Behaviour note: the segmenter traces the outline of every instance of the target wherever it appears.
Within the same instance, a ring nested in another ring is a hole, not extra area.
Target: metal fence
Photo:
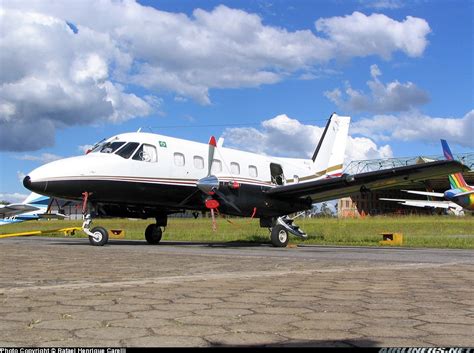
[[[344,169],[344,173],[351,174],[355,174],[386,169],[411,165],[419,163],[446,159],[442,154],[437,156],[423,156],[409,157],[393,158],[351,161]],[[472,170],[474,169],[474,152],[467,152],[469,153],[454,154],[454,158],[462,163]]]

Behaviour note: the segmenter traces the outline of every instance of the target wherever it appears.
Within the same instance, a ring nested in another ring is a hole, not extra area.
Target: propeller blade
[[[180,202],[178,206],[182,206],[186,205],[191,198],[197,193],[201,190],[199,189],[198,189],[194,191],[182,201]]]
[[[216,195],[220,198],[227,204],[236,210],[238,211],[236,212],[242,213],[242,212],[238,207],[236,204],[231,201],[227,199],[223,193],[217,189],[214,190],[214,191]]]
[[[214,136],[211,136],[209,142],[208,162],[208,172],[207,176],[210,176],[211,174],[212,163],[214,158],[215,149],[217,145],[216,142],[216,140]]]

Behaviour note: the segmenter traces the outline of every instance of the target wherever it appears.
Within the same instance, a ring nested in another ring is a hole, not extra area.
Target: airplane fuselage
[[[44,195],[71,200],[81,200],[85,191],[89,193],[89,200],[102,205],[98,211],[110,216],[145,218],[157,216],[156,214],[177,212],[182,209],[205,210],[204,195],[196,191],[196,183],[206,176],[208,168],[208,145],[191,141],[178,139],[160,135],[140,132],[115,135],[89,154],[68,158],[49,163],[34,170],[25,179],[24,184],[28,188]],[[277,158],[227,148],[219,147],[212,165],[212,174],[218,177],[219,190],[232,202],[237,206],[240,211],[222,202],[218,211],[241,216],[273,217],[311,208],[311,201],[307,199],[289,201],[268,197],[265,191],[279,184],[298,182],[302,179],[315,180],[318,176],[312,168],[312,161],[303,159]],[[278,177],[275,168],[284,173]],[[109,151],[105,143],[109,143]]]

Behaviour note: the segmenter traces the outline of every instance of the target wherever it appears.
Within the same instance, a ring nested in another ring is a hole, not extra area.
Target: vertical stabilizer
[[[318,176],[327,175],[336,176],[342,173],[345,152],[348,136],[350,117],[346,116],[339,116],[333,112],[327,124],[312,158],[313,162],[313,167],[314,173]]]
[[[41,208],[45,208],[48,206],[50,199],[49,197],[45,196],[33,192],[21,203],[32,205]]]
[[[462,173],[457,173],[453,174],[450,174],[449,177],[450,185],[452,189],[456,189],[464,187],[467,187],[468,185],[465,181],[463,176]],[[446,140],[441,139],[441,141],[444,157],[445,155],[446,160],[454,160],[453,154],[452,153]]]

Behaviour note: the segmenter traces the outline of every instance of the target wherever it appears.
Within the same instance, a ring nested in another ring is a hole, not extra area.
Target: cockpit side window
[[[126,159],[130,158],[130,157],[137,148],[139,145],[139,143],[134,142],[130,142],[128,143],[116,152],[116,154]]]
[[[149,162],[153,162],[151,163],[157,162],[157,154],[156,147],[152,145],[146,144],[144,144],[140,146],[140,147],[136,152],[132,158],[134,160]]]
[[[100,150],[101,153],[112,153],[114,152],[123,145],[126,143],[124,142],[107,142],[109,143],[105,143]]]

